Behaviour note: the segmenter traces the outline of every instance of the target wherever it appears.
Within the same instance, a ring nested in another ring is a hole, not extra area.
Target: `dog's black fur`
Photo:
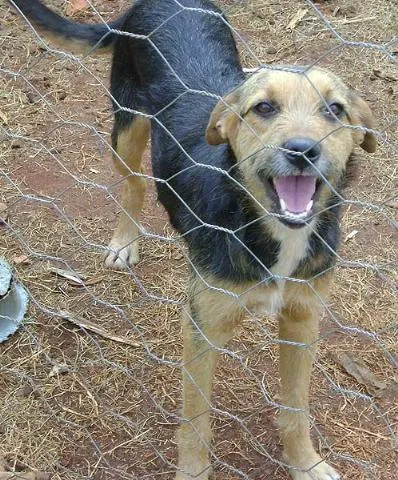
[[[165,181],[157,181],[159,199],[167,210],[172,224],[178,232],[186,238],[193,264],[201,271],[232,282],[265,281],[271,276],[266,272],[277,260],[280,246],[260,220],[250,198],[239,185],[235,156],[228,145],[211,146],[206,143],[205,132],[211,111],[218,99],[205,93],[222,96],[240,85],[245,79],[231,31],[220,11],[209,0],[180,0],[184,10],[173,0],[137,0],[127,13],[109,25],[109,28],[149,38],[139,38],[110,31],[106,25],[88,25],[69,22],[48,9],[36,0],[13,0],[23,13],[39,26],[68,38],[80,40],[99,48],[113,44],[114,51],[111,78],[111,90],[115,115],[114,138],[133,121],[134,114],[119,108],[126,107],[152,116],[152,157],[154,176]],[[311,237],[307,257],[299,266],[294,276],[309,278],[329,268],[333,263],[339,237],[337,198],[331,197],[329,208],[323,212]],[[188,8],[207,10],[204,12]]]

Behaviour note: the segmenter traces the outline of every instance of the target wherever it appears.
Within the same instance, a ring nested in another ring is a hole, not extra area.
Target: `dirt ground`
[[[141,261],[131,273],[105,270],[102,256],[115,224],[115,215],[120,209],[120,178],[112,170],[109,145],[112,117],[107,93],[109,57],[75,58],[47,48],[4,0],[0,0],[0,218],[0,254],[10,262],[32,297],[25,327],[0,347],[0,450],[12,471],[39,471],[51,473],[53,479],[172,479],[176,456],[175,434],[181,407],[181,351],[180,312],[184,302],[187,271],[184,248],[175,237],[151,185],[142,222],[148,233],[142,241]],[[312,2],[296,0],[218,1],[238,34],[243,65],[249,67],[266,64],[319,64],[332,69],[366,97],[378,121],[380,148],[374,156],[359,152],[362,170],[355,186],[349,192],[343,220],[343,241],[329,308],[323,322],[311,396],[313,433],[316,445],[347,480],[390,480],[397,478],[398,392],[397,254],[398,50],[398,28],[398,2],[394,0],[335,0]],[[289,477],[281,462],[281,449],[275,425],[278,399],[277,327],[273,318],[247,319],[228,348],[234,355],[224,355],[218,367],[213,405],[215,472],[218,479],[282,480]],[[355,358],[382,383],[376,393],[348,373],[335,356],[344,353]],[[109,20],[126,7],[127,0],[94,0],[97,11]],[[88,11],[77,18],[88,21],[97,15]],[[65,2],[48,2],[62,10]]]

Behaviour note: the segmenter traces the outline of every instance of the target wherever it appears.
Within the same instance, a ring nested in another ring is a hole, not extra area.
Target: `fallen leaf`
[[[398,397],[398,381],[394,380],[390,382],[390,383],[380,396],[384,401],[389,402],[393,404],[395,404]]]
[[[89,171],[95,174],[99,174],[101,172],[99,170],[92,168],[88,169],[91,170]]]
[[[105,279],[106,279],[106,276],[97,276],[99,277],[94,277],[89,279],[85,279],[84,281],[84,285],[87,286],[93,285],[97,284],[101,282]]]
[[[52,475],[49,473],[38,471],[39,472],[22,473],[18,473],[19,477],[18,478],[22,480],[51,480]]]
[[[398,201],[390,201],[392,202],[387,202],[385,205],[389,207],[394,209],[398,209]]]
[[[382,79],[388,82],[394,82],[398,81],[398,77],[396,77],[388,73],[386,73],[378,69],[373,69],[373,75],[378,78]]]
[[[354,230],[352,231],[346,236],[345,241],[346,242],[353,238],[357,235],[359,231],[358,230]]]
[[[8,219],[8,208],[6,204],[0,202],[0,226],[6,224]]]
[[[362,361],[343,352],[332,354],[335,361],[350,375],[356,379],[359,384],[364,385],[369,394],[375,397],[380,397],[387,386],[385,382],[377,378]]]
[[[75,272],[68,270],[61,269],[54,267],[50,267],[50,272],[58,276],[62,277],[75,284],[82,285],[84,285],[84,277],[80,275],[79,277]]]
[[[86,0],[69,0],[68,3],[66,10],[66,15],[68,16],[72,16],[77,13],[88,9],[89,5],[88,1]]]
[[[23,254],[21,255],[12,257],[13,264],[14,263],[17,265],[23,264],[26,265],[31,263],[29,258],[27,255]]]
[[[12,472],[9,464],[4,457],[0,454],[0,480],[50,480],[51,476],[50,474],[43,472],[29,472],[25,473],[20,471],[16,472]],[[16,464],[21,463],[17,461]]]
[[[127,337],[123,336],[119,336],[102,328],[99,325],[89,321],[75,316],[68,312],[62,311],[61,310],[60,314],[62,318],[66,320],[79,327],[97,334],[104,338],[108,339],[117,343],[125,344],[136,347],[140,347],[142,345],[139,343],[134,341]],[[148,341],[151,343],[153,341]]]
[[[8,119],[5,113],[0,110],[0,120],[3,125],[8,125]]]
[[[27,473],[21,472],[0,472],[0,480],[50,480],[51,476],[50,474],[42,472],[31,472]]]
[[[61,374],[68,373],[72,370],[67,365],[63,364],[57,364],[59,365],[54,365],[50,372],[48,376],[49,378],[60,375]]]
[[[303,20],[306,15],[308,11],[308,9],[299,9],[294,16],[290,21],[287,27],[287,29],[292,30],[294,30],[299,23]]]

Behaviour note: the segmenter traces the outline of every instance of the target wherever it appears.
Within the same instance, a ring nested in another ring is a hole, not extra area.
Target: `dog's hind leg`
[[[179,459],[176,480],[207,480],[211,471],[210,462],[211,427],[210,422],[212,381],[218,355],[218,348],[222,348],[232,337],[234,326],[241,318],[240,310],[235,299],[223,294],[204,288],[204,284],[196,280],[191,285],[190,305],[183,321],[184,354],[183,363],[183,401],[182,424],[180,428],[178,437]]]
[[[142,115],[135,115],[127,126],[120,127],[116,122],[112,136],[114,154],[114,163],[120,174],[124,176],[124,187],[122,202],[122,210],[119,216],[118,224],[111,241],[105,259],[106,266],[117,269],[125,269],[139,261],[139,249],[138,238],[140,233],[139,218],[143,206],[146,189],[146,179],[139,175],[143,171],[141,165],[142,156],[148,140],[150,131],[150,120]]]
[[[281,409],[279,424],[286,462],[291,466],[290,471],[293,480],[340,480],[338,473],[322,459],[315,451],[311,441],[308,402],[311,370],[315,353],[315,343],[318,338],[318,327],[321,310],[321,301],[310,287],[302,284],[287,284],[285,292],[285,306],[282,310],[279,317],[279,331],[280,339],[290,343],[280,343],[280,368],[282,387],[281,403],[285,408]],[[314,288],[320,297],[324,299],[329,287],[328,275],[324,275],[314,282]],[[291,342],[298,343],[296,347]]]

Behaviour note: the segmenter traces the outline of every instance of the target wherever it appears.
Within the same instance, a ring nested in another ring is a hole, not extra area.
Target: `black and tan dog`
[[[218,9],[208,0],[137,0],[125,15],[109,25],[88,25],[69,22],[49,10],[36,0],[14,0],[14,4],[37,26],[74,46],[113,49],[111,84],[115,117],[113,136],[116,167],[126,178],[122,213],[106,259],[107,266],[118,268],[138,262],[139,215],[144,201],[145,181],[140,175],[142,155],[151,133],[152,161],[160,200],[167,209],[172,225],[187,241],[191,264],[189,311],[184,320],[184,387],[183,422],[179,434],[179,458],[177,478],[205,480],[209,475],[211,387],[218,349],[229,341],[244,312],[278,311],[280,329],[280,369],[282,384],[282,405],[279,424],[284,447],[284,456],[294,480],[337,480],[339,476],[315,451],[311,442],[307,408],[311,368],[322,305],[330,290],[331,270],[339,239],[339,204],[352,162],[351,155],[356,144],[373,153],[377,142],[370,131],[374,123],[369,106],[334,75],[318,68],[277,69],[256,73],[247,80],[242,70],[231,31]]]

